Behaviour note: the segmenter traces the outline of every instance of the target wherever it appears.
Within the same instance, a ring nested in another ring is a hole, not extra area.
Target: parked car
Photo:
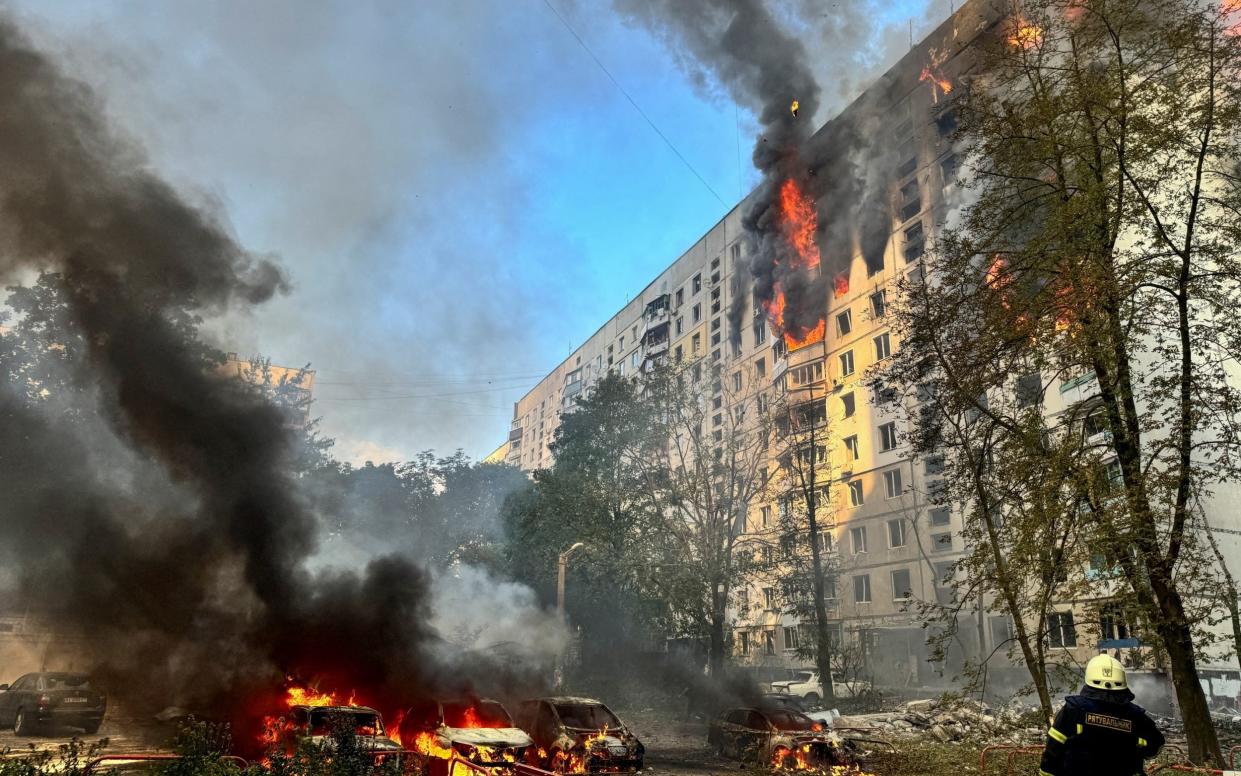
[[[487,768],[506,768],[527,759],[527,751],[533,744],[531,737],[516,726],[505,707],[496,700],[467,698],[447,701],[431,700],[419,702],[407,710],[400,724],[399,734],[404,745],[431,756],[431,776],[447,776],[447,762],[454,756]]]
[[[61,672],[40,672],[23,675],[10,685],[0,684],[0,727],[12,727],[17,735],[28,736],[56,726],[68,726],[82,728],[88,736],[98,732],[106,711],[106,696],[91,685],[90,677],[83,673]]]
[[[612,772],[637,771],[643,768],[644,746],[624,723],[601,701],[578,697],[546,697],[525,701],[518,708],[517,723],[531,735],[534,742],[532,764],[559,772]]]
[[[361,749],[375,752],[398,751],[403,747],[387,735],[380,712],[372,708],[363,706],[320,706],[298,705],[291,708],[290,717],[294,730],[299,737],[308,738],[316,743],[324,743],[332,741],[333,726],[342,722],[352,726]]]
[[[727,710],[712,722],[708,730],[708,744],[721,756],[748,762],[761,766],[820,769],[836,765],[850,765],[853,761],[840,738],[819,723],[800,713],[781,709],[742,707]]]
[[[793,679],[771,682],[772,692],[798,697],[811,706],[818,703],[825,696],[818,671],[810,670],[797,671]],[[834,672],[832,681],[835,698],[851,698],[860,696],[871,689],[870,682],[858,679],[849,679]]]

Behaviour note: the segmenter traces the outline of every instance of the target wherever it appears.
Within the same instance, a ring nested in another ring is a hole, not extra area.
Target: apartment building
[[[745,271],[744,202],[738,205],[515,404],[505,460],[529,472],[552,464],[549,445],[562,414],[605,373],[633,374],[650,360],[664,357],[722,365],[725,372],[768,383],[773,394],[792,389],[823,405],[820,440],[826,502],[820,518],[825,524],[823,542],[831,568],[829,619],[839,644],[862,648],[866,673],[885,677],[885,686],[932,686],[948,683],[963,657],[989,651],[1009,638],[1008,619],[980,611],[958,630],[946,661],[931,663],[926,635],[912,608],[913,601],[946,601],[949,592],[943,582],[962,553],[959,516],[927,501],[943,462],[913,457],[902,437],[902,419],[881,409],[865,380],[868,369],[901,346],[888,329],[886,312],[900,277],[921,271],[923,249],[956,202],[957,157],[952,146],[952,87],[971,67],[969,43],[1000,21],[990,3],[972,0],[912,49],[872,87],[817,133],[814,142],[830,143],[833,127],[858,111],[883,110],[885,131],[872,142],[885,143],[900,159],[889,182],[889,231],[881,256],[832,257],[834,279],[822,309],[827,324],[824,340],[789,351],[748,297],[737,300],[746,310],[740,345],[730,343],[726,312],[738,294],[749,295],[736,273]],[[783,604],[777,571],[735,591],[733,657],[740,663],[781,668],[807,666],[797,651],[812,635]],[[752,503],[743,529],[758,548],[775,546],[780,503]],[[818,210],[831,230],[831,214],[821,202]],[[772,469],[780,451],[772,447]]]

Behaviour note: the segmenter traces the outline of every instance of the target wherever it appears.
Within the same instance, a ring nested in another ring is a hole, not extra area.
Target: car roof
[[[591,698],[576,696],[548,696],[539,698],[529,699],[535,701],[545,701],[554,704],[573,704],[607,706],[601,701]]]
[[[316,705],[296,705],[291,708],[309,711],[325,711],[331,713],[369,713],[379,715],[378,711],[372,707],[339,705],[332,706]]]

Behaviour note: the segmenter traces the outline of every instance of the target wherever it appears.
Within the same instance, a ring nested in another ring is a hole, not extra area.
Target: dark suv
[[[91,687],[89,675],[56,671],[25,674],[10,685],[0,684],[0,727],[12,726],[17,735],[32,735],[47,727],[63,725],[82,728],[86,734],[95,734],[100,728],[106,709],[106,695]]]

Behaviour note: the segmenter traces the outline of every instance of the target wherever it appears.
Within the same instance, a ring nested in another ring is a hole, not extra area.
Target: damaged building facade
[[[741,202],[516,403],[507,440],[497,453],[527,473],[552,465],[550,445],[562,415],[607,372],[633,376],[657,360],[698,361],[750,383],[748,393],[767,392],[774,398],[794,390],[818,406],[811,416],[818,433],[809,456],[821,469],[827,503],[819,515],[828,565],[828,620],[845,672],[891,689],[949,687],[965,660],[995,653],[1002,664],[1013,629],[1008,617],[981,606],[966,606],[944,655],[934,655],[917,612],[918,603],[949,603],[953,565],[964,553],[959,511],[930,502],[943,461],[913,456],[903,438],[902,417],[884,410],[866,379],[868,370],[900,347],[885,316],[901,278],[921,271],[923,251],[962,198],[957,181],[961,160],[954,146],[953,88],[973,67],[970,43],[1002,21],[992,4],[975,0],[965,4],[815,135],[820,141],[853,112],[882,110],[884,132],[870,142],[884,144],[897,161],[888,182],[890,227],[881,260],[858,249],[846,264],[836,261],[823,306],[824,338],[790,350],[755,303],[744,279],[748,245],[742,222],[749,202]],[[777,570],[738,589],[731,600],[732,658],[740,664],[780,671],[811,666],[812,627],[791,612]],[[1046,637],[1052,662],[1080,664],[1103,648],[1140,648],[1119,614],[1108,611],[1104,600],[1056,602]],[[780,515],[789,506],[772,496],[749,506],[741,540],[779,564]],[[1046,411],[1053,414],[1082,399],[1090,386],[1053,384],[1047,390]],[[739,341],[730,338],[729,309],[743,310]],[[777,477],[784,441],[772,440],[770,471]],[[1008,665],[1015,686],[1025,683],[1024,668]],[[819,216],[831,230],[832,214],[819,202]]]

